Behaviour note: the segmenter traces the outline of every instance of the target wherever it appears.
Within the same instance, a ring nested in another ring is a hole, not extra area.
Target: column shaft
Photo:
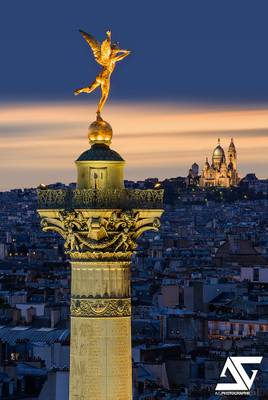
[[[132,400],[131,330],[130,281],[130,262],[93,262],[72,262],[72,269],[71,331],[70,390],[70,400]]]

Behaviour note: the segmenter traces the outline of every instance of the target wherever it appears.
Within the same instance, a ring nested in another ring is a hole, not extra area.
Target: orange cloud
[[[210,157],[219,135],[222,137],[222,145],[226,148],[233,135],[238,152],[238,166],[242,176],[248,172],[256,172],[259,177],[267,177],[268,147],[268,109],[264,108],[257,109],[188,107],[174,104],[122,104],[118,103],[107,108],[104,113],[104,118],[110,122],[114,130],[113,146],[127,161],[127,178],[139,179],[151,176],[166,177],[171,176],[186,175],[190,165],[195,161],[202,165],[206,156]],[[76,174],[73,162],[89,145],[87,139],[87,126],[94,119],[95,105],[82,103],[68,103],[17,104],[3,105],[0,110],[0,150],[1,190],[13,187],[24,187],[35,186],[42,182],[46,183],[58,181],[75,181]]]

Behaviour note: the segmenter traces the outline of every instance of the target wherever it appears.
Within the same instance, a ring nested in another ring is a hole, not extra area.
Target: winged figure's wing
[[[111,53],[111,44],[110,40],[107,39],[103,41],[101,45],[101,55],[100,60],[101,58],[101,63],[104,67],[109,62]]]
[[[99,42],[91,35],[81,30],[79,30],[83,37],[86,41],[92,50],[94,57],[98,63],[99,61],[100,63],[101,51],[101,46]]]

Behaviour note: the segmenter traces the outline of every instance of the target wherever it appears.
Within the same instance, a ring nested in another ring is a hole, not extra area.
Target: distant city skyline
[[[246,173],[254,172],[260,178],[267,178],[268,128],[268,108],[254,108],[189,106],[173,103],[122,103],[112,102],[103,115],[112,125],[114,134],[111,147],[120,153],[127,162],[126,179],[136,180],[148,177],[159,177],[160,179],[179,176],[186,176],[191,165],[196,161],[202,169],[206,156],[210,158],[219,136],[223,147],[229,146],[230,138],[233,136],[238,153],[238,172],[242,178]],[[87,135],[87,127],[94,117],[95,103],[71,102],[6,104],[0,108],[0,147],[1,155],[0,162],[1,174],[0,191],[12,188],[36,186],[42,183],[46,184],[61,181],[65,183],[76,181],[76,169],[73,161],[89,146]]]

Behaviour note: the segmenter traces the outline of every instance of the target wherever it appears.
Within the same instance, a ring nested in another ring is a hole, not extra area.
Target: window
[[[90,186],[95,189],[104,189],[106,185],[107,169],[108,168],[90,168]]]
[[[253,281],[259,281],[259,269],[258,268],[254,268],[253,273]]]

